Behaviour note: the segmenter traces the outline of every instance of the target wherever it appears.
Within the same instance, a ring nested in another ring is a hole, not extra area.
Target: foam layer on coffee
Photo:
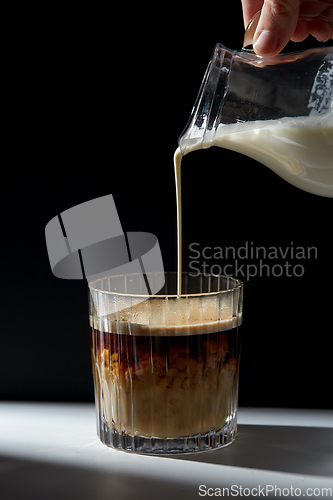
[[[96,318],[90,317],[90,326],[102,332],[116,333],[124,335],[151,336],[174,336],[197,335],[226,331],[241,325],[242,321],[242,315],[241,313],[236,317],[218,321],[194,324],[164,325],[149,325],[133,323],[115,322],[108,321],[108,318]]]
[[[148,296],[146,300],[139,299],[134,296],[91,291],[91,326],[100,331],[136,335],[193,335],[227,330],[241,324],[242,316],[241,286],[221,291],[178,296],[174,295]],[[222,283],[224,287],[232,286],[234,280],[229,284]]]

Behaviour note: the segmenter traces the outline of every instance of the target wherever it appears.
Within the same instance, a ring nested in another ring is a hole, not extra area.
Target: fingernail
[[[278,37],[272,32],[267,30],[262,30],[259,35],[259,36],[254,44],[254,49],[257,54],[264,56],[270,55],[276,51],[279,41]]]
[[[244,36],[243,47],[244,48],[248,46],[252,46],[257,26],[260,18],[261,13],[261,9],[252,17],[247,26],[245,30]]]

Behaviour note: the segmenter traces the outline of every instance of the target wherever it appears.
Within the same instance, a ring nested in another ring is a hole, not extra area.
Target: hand
[[[255,52],[261,56],[276,55],[285,47],[289,40],[297,42],[303,41],[310,34],[314,36],[317,40],[323,42],[333,37],[333,0],[327,0],[323,1],[317,0],[242,0],[244,23],[246,27],[252,18],[261,8],[261,13],[257,28],[253,38],[253,47]]]

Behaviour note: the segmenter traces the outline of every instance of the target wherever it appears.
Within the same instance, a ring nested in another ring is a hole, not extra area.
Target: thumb
[[[255,33],[253,46],[256,53],[261,56],[276,55],[284,48],[293,35],[297,24],[299,13],[301,0],[265,0],[257,28]]]

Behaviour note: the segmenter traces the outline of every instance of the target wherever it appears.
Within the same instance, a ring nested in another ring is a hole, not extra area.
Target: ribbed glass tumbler
[[[170,454],[203,451],[227,445],[235,439],[237,427],[238,382],[241,334],[243,285],[239,280],[224,276],[182,274],[182,295],[177,295],[177,273],[165,273],[165,285],[158,295],[143,295],[137,292],[140,279],[144,290],[147,276],[127,275],[104,278],[89,283],[92,362],[94,379],[98,434],[102,442],[111,447],[133,452],[155,454]],[[136,294],[130,292],[135,281]]]

